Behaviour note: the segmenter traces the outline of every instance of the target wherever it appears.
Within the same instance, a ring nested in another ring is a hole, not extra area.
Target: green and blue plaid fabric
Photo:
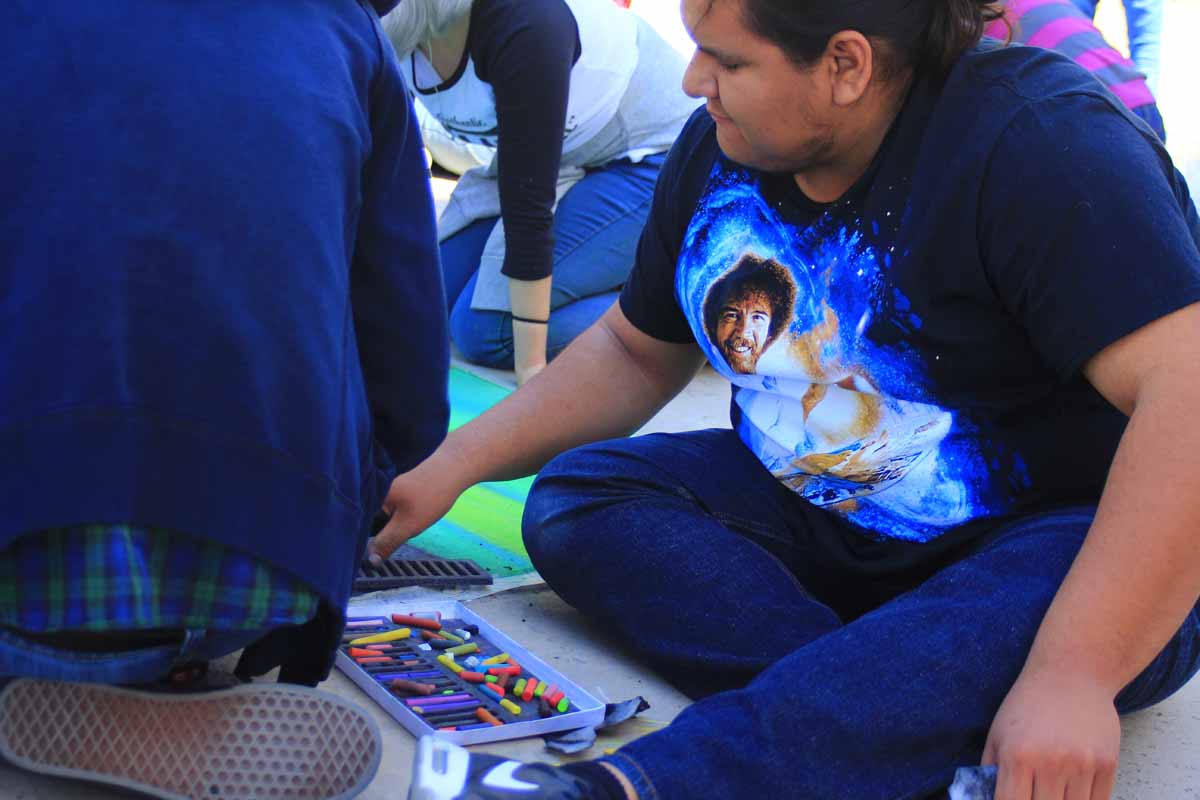
[[[214,543],[170,531],[126,525],[91,525],[44,531],[23,536],[0,553],[0,625],[38,633],[195,628],[218,630],[253,630],[306,622],[315,615],[319,597],[299,580],[248,555]]]

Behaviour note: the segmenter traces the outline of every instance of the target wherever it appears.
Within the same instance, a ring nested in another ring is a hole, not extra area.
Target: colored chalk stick
[[[389,690],[425,696],[431,695],[437,688],[434,684],[422,683],[406,679],[393,679],[388,686]]]
[[[347,652],[349,656],[353,658],[366,657],[378,657],[385,655],[386,651],[364,648],[350,647]]]
[[[465,640],[454,633],[441,628],[437,633],[442,637],[460,644],[465,643]]]
[[[457,726],[457,730],[463,731],[467,731],[491,727],[491,723],[483,722],[485,723],[475,723],[464,725]]]
[[[500,706],[514,715],[521,715],[521,708],[515,703],[508,699],[504,698],[499,701]]]
[[[479,700],[472,700],[433,706],[412,706],[411,710],[419,714],[426,716],[432,716],[444,714],[449,714],[450,712],[467,710],[476,708],[480,705]]]
[[[543,681],[537,681],[537,685],[533,693],[533,697],[542,697],[545,693],[548,687],[548,685]]]
[[[521,693],[522,700],[529,702],[536,696],[538,696],[538,689],[545,684],[535,679],[529,679]]]
[[[391,619],[394,624],[427,629],[437,631],[441,629],[441,624],[439,620],[424,618],[411,615],[397,614],[392,614]]]
[[[555,706],[556,710],[560,713],[564,713],[569,710],[570,704],[570,700],[563,696]]]
[[[444,654],[437,656],[437,661],[456,673],[460,673],[464,671],[463,667],[455,662],[451,656]]]
[[[406,680],[412,680],[422,678],[430,678],[440,676],[441,672],[424,672],[420,673],[404,672],[381,672],[371,676],[377,681]]]
[[[486,676],[481,673],[467,670],[463,670],[457,674],[461,679],[473,683],[480,684],[485,682]]]
[[[476,711],[477,718],[491,726],[499,726],[503,724],[503,722],[484,707],[480,707]]]
[[[352,646],[395,641],[408,638],[411,634],[410,628],[400,628],[398,629],[355,639],[350,642]]]
[[[520,678],[513,687],[512,692],[513,695],[523,695],[528,682],[526,678]]]
[[[504,690],[497,691],[493,686],[484,684],[480,686],[480,691],[489,697],[497,701],[499,701],[504,696],[500,693]]]
[[[479,651],[478,643],[470,642],[447,649],[447,652],[457,655],[465,655]]]
[[[404,701],[406,705],[412,707],[426,707],[443,705],[449,703],[461,702],[475,699],[472,695],[460,692],[449,695],[445,695],[426,697],[409,698]]]
[[[420,635],[423,640],[428,641],[436,639],[445,639],[440,632],[429,630],[420,630]]]
[[[488,666],[503,663],[508,661],[509,657],[507,653],[501,653],[482,660],[482,664]]]
[[[426,643],[435,650],[447,651],[458,655],[457,649],[464,645],[456,645],[454,642],[447,639],[433,638]]]
[[[499,676],[505,675],[515,676],[521,674],[521,667],[518,665],[508,665],[510,666],[498,667],[489,667],[487,670],[488,674]]]
[[[387,625],[387,621],[380,616],[375,618],[348,618],[345,626],[347,629],[369,627],[383,627]]]
[[[373,664],[378,665],[396,665],[397,663],[395,659],[388,657],[360,657],[354,659],[357,664],[364,665],[369,665]]]

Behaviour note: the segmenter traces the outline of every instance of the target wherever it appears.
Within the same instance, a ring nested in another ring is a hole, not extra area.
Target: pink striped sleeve
[[[1095,33],[1096,29],[1087,19],[1081,16],[1065,18],[1053,21],[1044,26],[1025,43],[1048,49],[1053,49],[1062,41],[1072,35],[1083,32]]]
[[[1144,79],[1140,78],[1117,84],[1113,84],[1108,87],[1126,106],[1132,109],[1156,102]]]

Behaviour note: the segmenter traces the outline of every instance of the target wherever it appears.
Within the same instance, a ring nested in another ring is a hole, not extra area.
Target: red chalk
[[[458,673],[458,677],[469,682],[481,684],[485,682],[485,675],[481,673],[467,670],[464,670]]]
[[[363,648],[353,647],[348,649],[348,655],[354,658],[364,658],[379,657],[382,655],[379,651]]]
[[[421,630],[421,637],[427,641],[438,639],[436,640],[445,640],[446,638],[439,633],[433,630]]]
[[[403,626],[415,627],[435,631],[441,630],[441,622],[437,620],[400,614],[391,614],[392,623]]]
[[[523,701],[528,702],[532,700],[534,693],[539,681],[531,678],[525,685],[521,698]]]
[[[432,695],[436,688],[433,684],[428,684],[402,679],[395,679],[389,682],[389,689],[417,695],[426,696]]]
[[[503,667],[491,667],[486,671],[490,674],[498,676],[504,675],[509,676],[519,676],[522,671],[520,665],[511,665]]]

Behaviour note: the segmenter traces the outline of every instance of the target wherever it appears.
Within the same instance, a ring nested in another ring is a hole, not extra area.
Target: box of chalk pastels
[[[350,609],[348,624],[335,665],[412,734],[419,736],[434,734],[462,745],[533,736],[599,724],[604,718],[604,704],[550,667],[545,662],[459,602],[424,603],[419,610],[380,605],[356,605]]]

